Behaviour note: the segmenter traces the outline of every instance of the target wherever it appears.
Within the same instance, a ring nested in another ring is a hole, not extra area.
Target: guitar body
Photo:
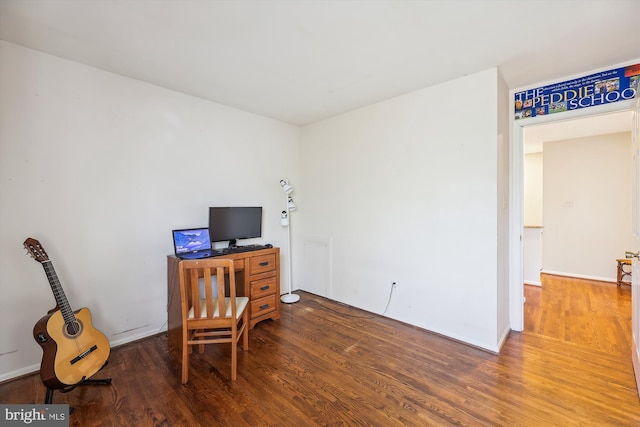
[[[58,381],[55,375],[55,357],[57,348],[57,344],[49,335],[47,331],[47,323],[52,314],[50,313],[39,320],[34,327],[33,331],[33,335],[37,343],[42,347],[43,353],[43,357],[41,363],[40,374],[43,384],[50,389],[58,389],[62,388],[66,385]]]
[[[107,363],[110,353],[110,346],[106,337],[99,331],[93,327],[91,313],[87,307],[74,312],[76,321],[74,328],[70,328],[65,324],[61,311],[56,311],[42,318],[34,327],[34,337],[43,349],[43,357],[40,372],[43,383],[50,389],[56,389],[75,385],[92,376]]]

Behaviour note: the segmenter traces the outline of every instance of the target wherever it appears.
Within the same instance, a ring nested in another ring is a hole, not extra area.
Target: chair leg
[[[198,347],[198,351],[199,353],[203,353],[205,348],[205,345],[203,344],[199,344]],[[196,332],[203,332],[203,330],[199,330]],[[201,339],[203,339],[202,337]]]
[[[231,369],[232,371],[231,378],[234,382],[235,381],[237,377],[237,342],[236,344],[232,344],[232,363]]]
[[[249,348],[249,339],[248,334],[249,330],[248,321],[248,312],[245,310],[243,322],[243,348],[246,352]]]
[[[237,332],[237,328],[233,328],[232,332],[231,347],[232,345],[231,354],[231,379],[235,381],[237,376],[237,338],[238,340]]]
[[[186,384],[188,380],[189,359],[190,347],[187,343],[187,341],[183,339],[182,354],[182,371],[181,369],[182,384]]]

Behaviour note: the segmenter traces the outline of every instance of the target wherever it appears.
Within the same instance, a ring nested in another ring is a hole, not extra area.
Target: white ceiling
[[[510,88],[520,88],[630,61],[640,58],[640,0],[426,0],[420,1],[386,0],[278,0],[0,0],[0,39],[88,65],[300,126],[415,90],[498,66]],[[460,109],[482,108],[466,100]]]

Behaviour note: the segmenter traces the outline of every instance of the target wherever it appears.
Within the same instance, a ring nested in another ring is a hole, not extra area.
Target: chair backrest
[[[235,273],[233,261],[229,259],[216,259],[187,260],[180,262],[179,273],[183,320],[210,319],[236,319],[236,294]],[[213,284],[212,275],[216,277],[215,288]]]

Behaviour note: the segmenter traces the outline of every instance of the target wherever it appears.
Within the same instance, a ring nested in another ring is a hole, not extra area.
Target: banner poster
[[[640,78],[640,64],[637,64],[592,74],[587,76],[515,93],[515,119],[525,119],[542,115],[553,114],[632,99],[638,89]]]

